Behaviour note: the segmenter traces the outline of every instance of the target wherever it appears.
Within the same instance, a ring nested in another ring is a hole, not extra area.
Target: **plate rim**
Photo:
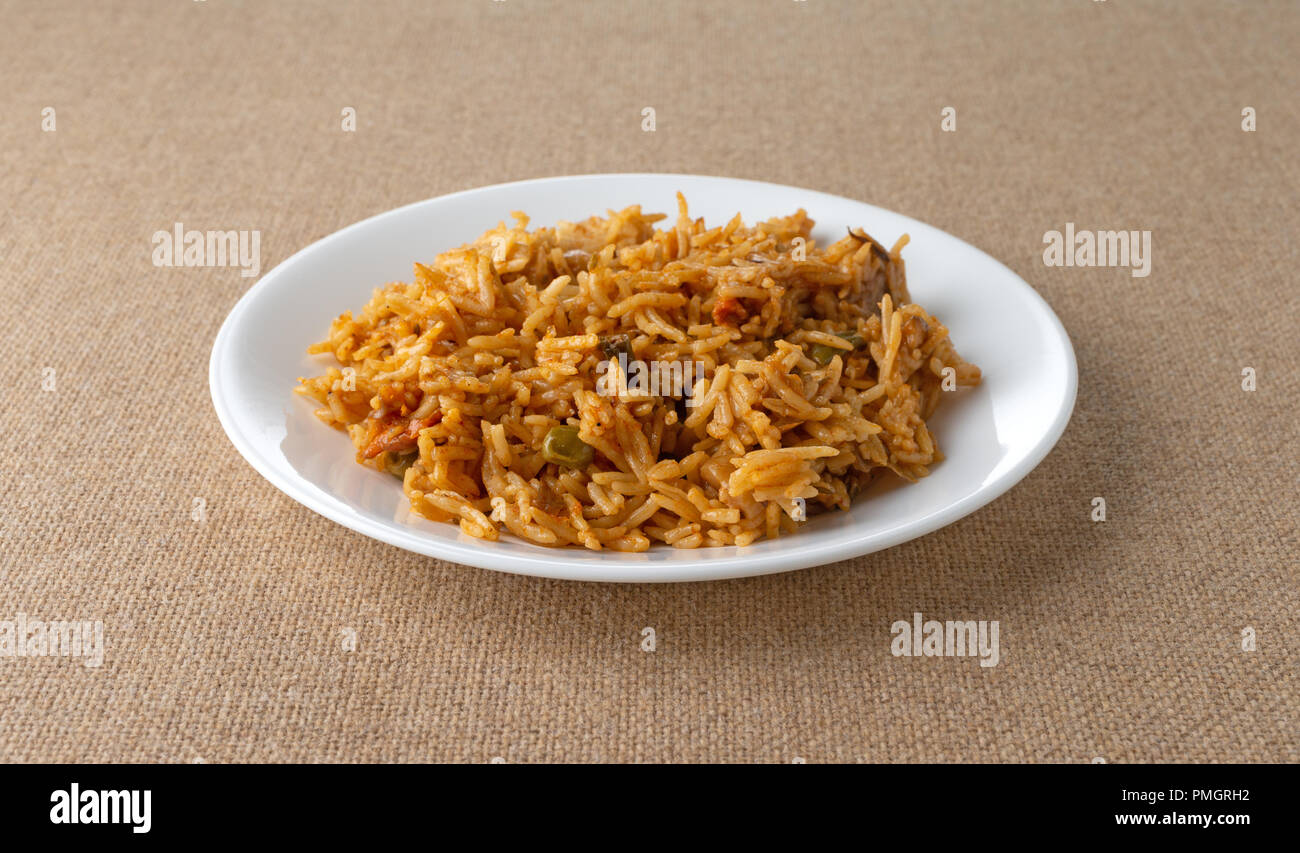
[[[867,555],[922,537],[961,519],[998,499],[1032,472],[1055,447],[1072,417],[1078,390],[1078,362],[1067,330],[1048,302],[1025,279],[996,258],[950,232],[907,215],[847,196],[767,181],[712,175],[663,172],[619,172],[557,175],[473,187],[400,205],[351,223],[312,242],[280,261],[242,294],[223,321],[212,344],[208,374],[210,396],[223,431],[242,457],[270,484],[301,505],[354,532],[413,553],[453,563],[512,574],[587,582],[636,583],[706,582],[800,570]],[[1066,400],[1031,450],[995,483],[880,535],[865,547],[859,538],[819,544],[817,548],[717,557],[705,564],[640,562],[624,564],[619,577],[607,577],[606,563],[577,564],[546,556],[553,548],[536,555],[494,553],[478,544],[436,539],[370,522],[337,497],[334,503],[319,498],[302,478],[287,478],[272,467],[238,426],[227,396],[218,392],[224,383],[218,369],[238,322],[263,291],[271,288],[280,273],[307,252],[388,217],[396,217],[411,209],[489,190],[582,180],[670,180],[674,178],[725,182],[788,190],[860,205],[927,227],[986,257],[1013,278],[1030,296],[1045,317],[1066,358]]]

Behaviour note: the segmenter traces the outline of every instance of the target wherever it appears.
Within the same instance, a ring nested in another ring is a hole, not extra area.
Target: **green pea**
[[[551,429],[544,438],[541,450],[543,458],[549,462],[573,468],[581,468],[591,464],[594,458],[594,451],[592,447],[581,440],[577,427],[562,424]]]
[[[824,366],[829,364],[837,354],[846,358],[851,350],[846,350],[822,344],[815,344],[810,349],[810,357],[819,364]],[[850,333],[835,335],[851,345],[853,349],[860,347],[864,341],[860,334],[855,331]]]

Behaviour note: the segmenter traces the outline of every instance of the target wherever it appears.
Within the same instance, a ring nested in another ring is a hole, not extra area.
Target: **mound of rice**
[[[330,353],[339,364],[295,389],[319,403],[318,417],[351,436],[359,463],[400,477],[413,511],[433,520],[456,522],[467,535],[495,540],[503,529],[538,545],[643,551],[656,541],[682,548],[744,544],[790,532],[817,512],[844,508],[877,473],[888,469],[908,481],[923,477],[942,456],[926,423],[947,390],[979,383],[980,370],[958,357],[942,324],[908,298],[901,251],[906,235],[889,250],[858,230],[821,249],[810,238],[813,222],[804,211],[747,227],[739,217],[713,228],[690,218],[681,195],[676,223],[658,230],[663,214],[643,214],[638,205],[598,218],[529,231],[525,214],[415,268],[413,281],[379,288],[357,317],[345,312],[311,353]],[[625,374],[634,362],[693,369],[695,386],[651,394]]]

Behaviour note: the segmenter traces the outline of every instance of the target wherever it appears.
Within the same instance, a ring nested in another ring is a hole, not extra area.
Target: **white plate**
[[[1047,303],[1010,269],[961,240],[913,219],[856,201],[793,187],[725,178],[662,174],[611,174],[551,178],[485,187],[405,206],[352,225],[300,251],[266,274],[237,303],[217,335],[210,362],[210,387],[219,419],[238,451],[271,483],[301,504],[357,532],[420,554],[494,570],[575,580],[637,582],[694,581],[765,574],[831,563],[893,546],[947,525],[1000,496],[1036,466],[1060,437],[1073,409],[1077,383],[1076,362],[1067,334]],[[904,253],[911,297],[946,324],[959,353],[982,368],[984,383],[946,398],[930,424],[947,458],[916,485],[879,484],[858,498],[850,511],[818,515],[795,534],[747,546],[682,550],[659,546],[640,554],[540,547],[504,535],[496,543],[465,536],[455,525],[432,522],[411,514],[396,478],[358,466],[348,437],[315,419],[312,404],[291,392],[299,376],[318,375],[333,359],[305,355],[307,346],[322,339],[339,312],[360,309],[378,285],[412,278],[412,263],[469,241],[519,209],[531,215],[533,226],[578,219],[637,203],[647,212],[674,213],[676,191],[685,192],[692,215],[720,225],[739,211],[748,223],[805,208],[817,223],[813,233],[822,246],[841,237],[848,226],[861,227],[888,246],[905,231],[912,238]]]

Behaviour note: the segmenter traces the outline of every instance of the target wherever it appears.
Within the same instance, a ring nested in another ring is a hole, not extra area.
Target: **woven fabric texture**
[[[726,761],[1210,762],[1298,760],[1297,319],[1300,11],[1294,3],[1114,2],[649,2],[83,3],[0,4],[0,285],[10,319],[0,409],[0,620],[101,620],[103,665],[68,657],[0,657],[0,761]],[[208,396],[208,353],[221,321],[253,281],[231,268],[156,268],[150,235],[174,227],[260,230],[262,270],[339,227],[402,204],[481,185],[548,175],[627,171],[689,172],[761,179],[845,195],[911,215],[965,239],[1009,265],[1049,301],[1071,334],[1081,373],[1076,411],[1056,450],[1007,495],[952,526],[883,553],[789,574],[707,584],[626,586],[536,580],[437,562],[363,538],[292,502],[260,477],[226,440]],[[890,624],[918,612],[935,619],[998,620],[1001,661],[892,656]],[[1066,227],[1152,231],[1152,270],[1044,266],[1043,234]],[[1092,520],[1094,497],[1105,497],[1107,520]],[[356,132],[341,129],[345,107],[356,110]],[[656,650],[642,651],[644,627],[655,628]],[[642,130],[643,108],[656,109],[655,131]]]

